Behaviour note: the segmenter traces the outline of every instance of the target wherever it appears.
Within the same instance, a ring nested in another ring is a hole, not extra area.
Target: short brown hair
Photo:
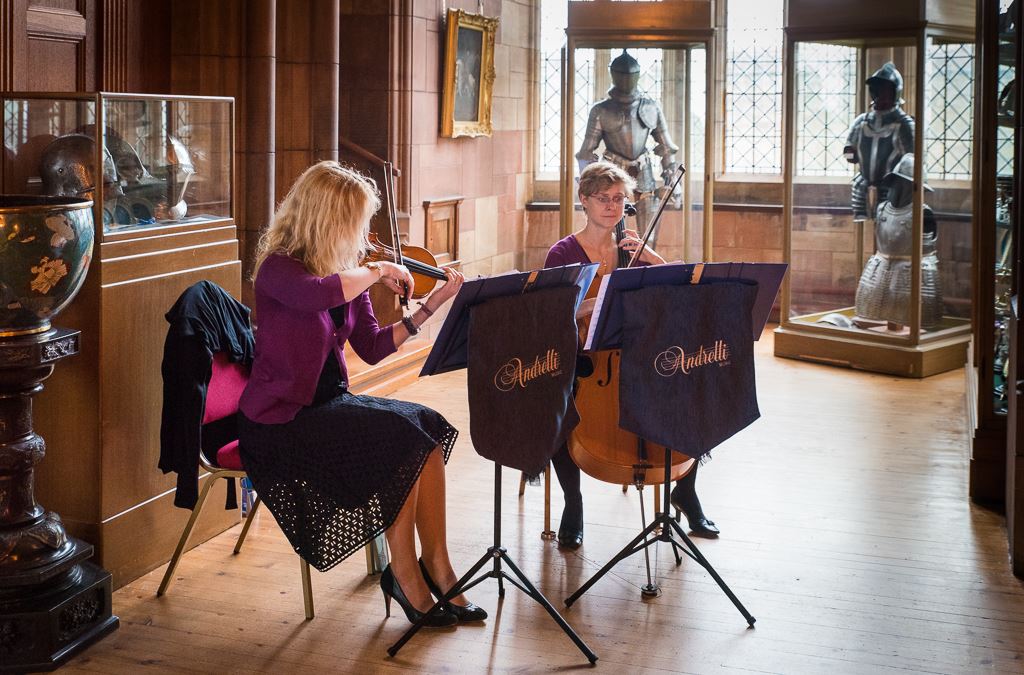
[[[628,198],[636,188],[636,181],[622,169],[616,165],[606,161],[597,161],[587,165],[581,172],[579,180],[579,194],[588,197],[618,184],[623,184]]]

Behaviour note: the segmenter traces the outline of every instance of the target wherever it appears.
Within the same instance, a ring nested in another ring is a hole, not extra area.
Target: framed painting
[[[492,90],[495,76],[494,63],[494,48],[498,19],[470,13],[460,9],[449,9],[447,13],[446,38],[444,58],[444,82],[442,100],[441,133],[442,137],[477,136],[490,136],[492,132],[491,113]]]

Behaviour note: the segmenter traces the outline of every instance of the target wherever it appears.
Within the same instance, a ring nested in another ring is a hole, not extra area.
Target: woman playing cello
[[[636,231],[625,229],[621,240],[616,243],[615,226],[623,219],[626,200],[635,187],[635,181],[620,168],[608,162],[598,161],[587,165],[580,174],[579,196],[586,218],[586,223],[583,229],[558,241],[550,248],[545,261],[545,268],[576,263],[599,263],[598,275],[610,274],[619,264],[619,250],[625,250],[631,257],[643,243]],[[570,454],[567,446],[563,446],[551,459],[564,494],[565,504],[557,537],[560,546],[577,549],[583,542],[583,506],[580,485],[580,470]],[[677,481],[671,495],[672,505],[686,515],[689,527],[695,535],[716,536],[720,531],[704,514],[695,490],[697,467]],[[638,264],[660,264],[666,262],[648,246],[639,253]],[[592,297],[582,303],[577,314],[577,320],[587,320],[594,310],[596,300]],[[577,377],[589,376],[590,365],[582,363],[577,365]]]

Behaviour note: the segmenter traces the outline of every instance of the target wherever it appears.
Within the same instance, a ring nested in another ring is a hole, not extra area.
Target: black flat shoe
[[[557,541],[560,547],[575,550],[583,544],[583,516],[582,501],[580,497],[576,503],[570,500],[564,507],[560,521],[560,526],[557,535]]]
[[[574,527],[561,526],[557,534],[557,541],[559,546],[565,548],[572,550],[578,549],[583,544],[583,529],[581,524],[578,529]]]
[[[488,616],[485,610],[473,603],[463,606],[448,600],[445,606],[446,610],[457,618],[458,622],[463,622],[484,621]],[[444,594],[430,576],[421,558],[419,562],[422,575],[428,588],[439,600],[443,598]]]
[[[416,609],[403,592],[395,577],[389,564],[381,574],[380,586],[385,598],[386,610],[386,616],[390,618],[390,605],[393,598],[400,605],[411,623],[417,623],[425,614]],[[437,627],[451,626],[458,622],[458,618],[452,613],[442,607],[430,612],[423,624],[424,626]]]
[[[676,513],[675,518],[677,522],[681,522],[681,514],[685,514],[692,535],[708,538],[717,538],[720,532],[715,523],[705,516],[698,500],[695,505],[689,502],[697,500],[695,496],[690,500],[686,500],[674,488],[669,498]]]

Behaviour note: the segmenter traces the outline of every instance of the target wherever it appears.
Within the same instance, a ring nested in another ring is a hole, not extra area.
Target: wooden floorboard
[[[724,531],[721,539],[694,541],[758,621],[752,630],[707,573],[687,557],[677,568],[667,547],[652,548],[652,567],[663,595],[644,601],[637,590],[647,579],[642,555],[623,561],[568,610],[562,602],[639,531],[641,523],[637,494],[584,477],[586,541],[580,550],[569,554],[542,540],[543,490],[532,486],[518,499],[518,472],[503,472],[503,542],[513,559],[599,655],[598,670],[627,673],[856,673],[1024,673],[1024,583],[1010,574],[1003,517],[970,504],[967,495],[968,457],[962,370],[915,381],[773,358],[770,332],[757,346],[758,392],[762,418],[715,450],[697,482],[706,511]],[[241,555],[231,554],[238,527],[187,553],[165,598],[155,598],[163,567],[129,584],[113,595],[121,628],[73,660],[63,671],[88,673],[550,672],[587,668],[586,660],[539,605],[508,584],[501,600],[494,580],[485,580],[470,596],[492,614],[486,624],[421,632],[393,659],[384,651],[408,626],[403,616],[384,617],[382,595],[359,553],[326,574],[313,573],[316,619],[304,622],[298,561],[268,512],[259,513]],[[462,431],[447,472],[450,551],[460,571],[474,563],[492,541],[493,466],[471,450],[464,371],[416,381],[396,396],[431,404]],[[556,486],[552,506],[556,523],[563,502]]]

